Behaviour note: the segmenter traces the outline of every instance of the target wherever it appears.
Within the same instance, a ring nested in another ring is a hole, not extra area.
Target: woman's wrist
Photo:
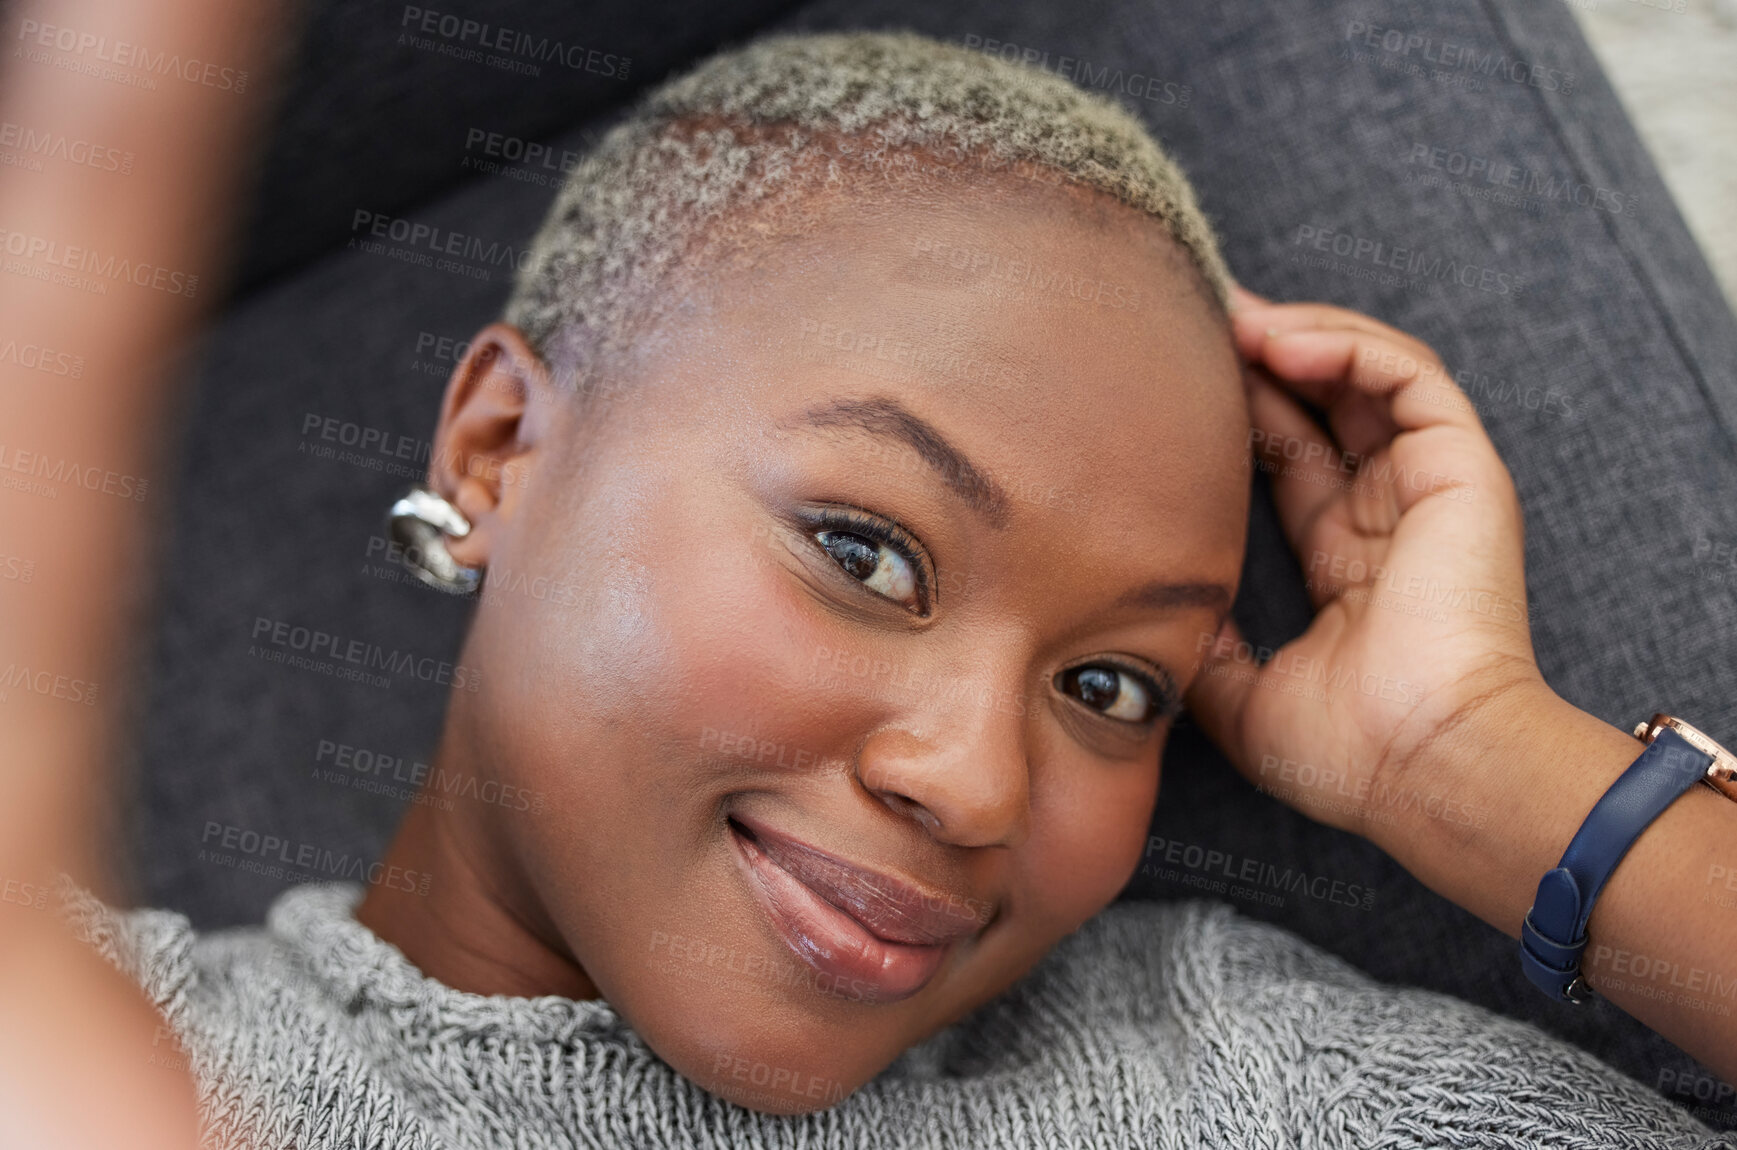
[[[1372,824],[1372,838],[1426,885],[1516,938],[1545,872],[1554,868],[1592,807],[1644,749],[1639,740],[1566,703],[1540,684],[1491,703],[1405,765],[1406,776],[1460,800],[1485,816],[1477,826],[1422,815]],[[1729,1021],[1737,1007],[1737,916],[1716,901],[1715,881],[1737,871],[1737,807],[1707,787],[1691,786],[1642,831],[1610,874],[1589,918],[1582,973],[1592,989],[1730,1079],[1737,1073]]]
[[[1645,748],[1634,737],[1571,705],[1540,682],[1536,686],[1516,687],[1491,699],[1411,758],[1400,777],[1383,780],[1386,791],[1427,793],[1426,800],[1391,804],[1399,816],[1370,822],[1370,837],[1426,885],[1517,939],[1541,876],[1553,867],[1597,800]]]

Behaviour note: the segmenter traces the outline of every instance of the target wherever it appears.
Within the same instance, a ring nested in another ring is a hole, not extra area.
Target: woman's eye
[[[918,609],[917,576],[909,560],[888,545],[849,532],[828,530],[815,533],[815,537],[827,552],[847,573],[878,593],[913,610]]]
[[[1061,690],[1108,717],[1134,723],[1146,722],[1157,713],[1151,691],[1135,675],[1109,667],[1090,665],[1063,672],[1057,683]]]

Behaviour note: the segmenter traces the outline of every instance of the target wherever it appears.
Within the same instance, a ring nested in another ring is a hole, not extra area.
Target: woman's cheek
[[[848,641],[848,625],[817,603],[792,557],[762,554],[757,546],[732,559],[727,551],[712,565],[705,589],[669,605],[673,622],[671,642],[678,655],[683,698],[678,709],[693,747],[709,756],[770,770],[804,769],[853,744],[848,682],[838,680],[827,670]]]
[[[1108,762],[1061,745],[1048,753],[1034,780],[1032,834],[1021,853],[1022,878],[1033,901],[1062,933],[1070,931],[1113,901],[1135,873],[1142,855],[1159,787],[1158,758]]]

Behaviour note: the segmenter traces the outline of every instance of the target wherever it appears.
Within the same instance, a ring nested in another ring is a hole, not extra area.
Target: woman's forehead
[[[1132,211],[1094,220],[1035,201],[953,196],[881,203],[857,212],[838,206],[803,234],[768,246],[752,265],[720,266],[706,287],[704,307],[684,311],[654,343],[662,352],[700,358],[750,388],[777,383],[858,392],[871,385],[942,399],[961,397],[972,410],[1013,420],[1046,420],[1045,434],[1065,434],[1069,425],[1161,423],[1150,431],[1160,441],[1182,423],[1202,450],[1225,436],[1245,447],[1246,414],[1235,353],[1215,303],[1194,289],[1186,260],[1157,224]]]

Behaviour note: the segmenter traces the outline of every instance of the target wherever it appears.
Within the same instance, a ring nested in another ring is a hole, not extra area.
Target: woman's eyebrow
[[[810,426],[827,429],[848,427],[904,443],[935,470],[950,489],[988,525],[998,530],[1007,527],[1010,500],[1004,490],[948,441],[937,429],[891,397],[877,397],[865,400],[847,399],[804,411],[801,422]]]

